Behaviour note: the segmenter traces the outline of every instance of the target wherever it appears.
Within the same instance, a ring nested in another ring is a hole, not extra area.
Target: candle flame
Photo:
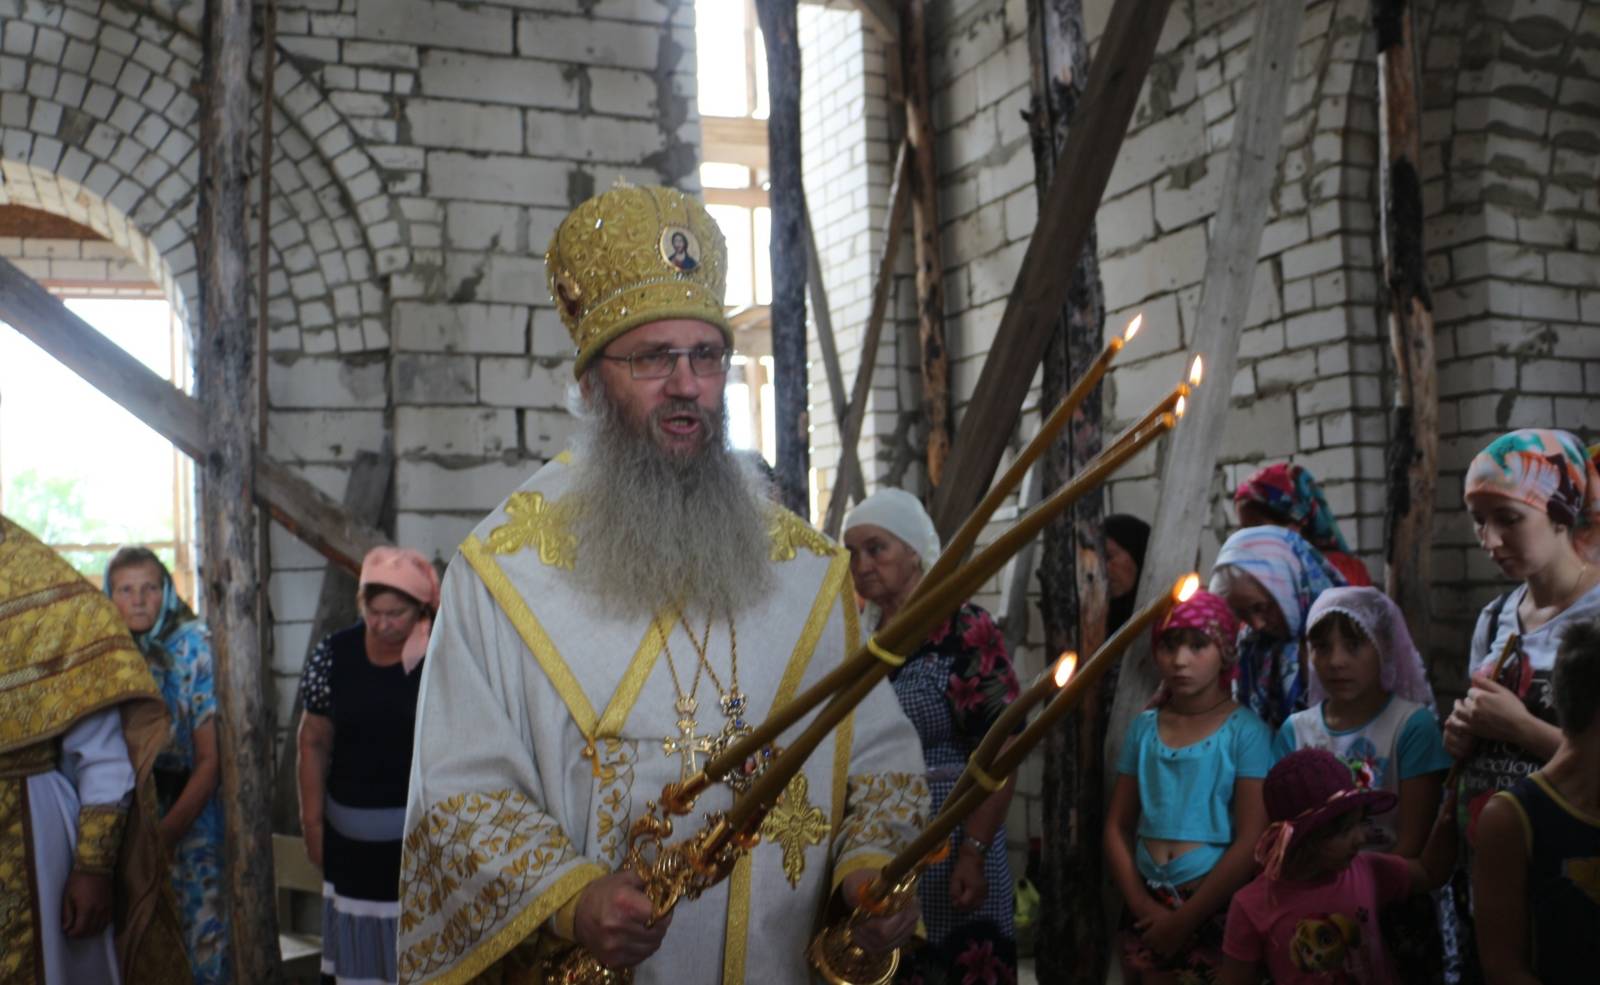
[[[1180,579],[1174,588],[1174,599],[1178,602],[1186,602],[1197,592],[1200,586],[1199,574],[1191,572]]]
[[[1181,418],[1184,414],[1186,410],[1186,396],[1180,395],[1177,400],[1174,409],[1176,417]]]
[[[1203,358],[1197,354],[1193,361],[1189,375],[1189,382],[1191,386],[1198,386],[1202,382],[1203,374]]]
[[[1061,656],[1054,673],[1054,681],[1057,687],[1064,687],[1071,677],[1075,669],[1078,660],[1077,653],[1068,650]]]
[[[1142,326],[1142,322],[1143,316],[1141,311],[1130,321],[1125,330],[1123,338],[1124,342],[1131,341],[1138,332]]]

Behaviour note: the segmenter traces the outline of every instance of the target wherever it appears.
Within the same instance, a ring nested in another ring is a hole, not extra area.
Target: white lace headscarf
[[[1432,709],[1434,698],[1420,654],[1413,642],[1403,615],[1396,604],[1380,590],[1370,587],[1337,587],[1323,591],[1312,605],[1307,618],[1307,633],[1332,612],[1342,613],[1354,621],[1375,648],[1380,660],[1380,678],[1383,689]],[[1313,707],[1328,696],[1312,664],[1308,700]]]

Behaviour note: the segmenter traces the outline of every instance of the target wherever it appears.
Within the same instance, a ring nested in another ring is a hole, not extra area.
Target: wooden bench
[[[303,837],[274,833],[273,848],[280,953],[284,975],[287,981],[318,982],[320,977],[322,943],[320,934],[292,932],[291,893],[308,893],[321,900],[323,884],[323,873],[309,858]]]

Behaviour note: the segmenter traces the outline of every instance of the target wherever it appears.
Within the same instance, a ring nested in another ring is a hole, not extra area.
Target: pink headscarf
[[[1380,660],[1380,677],[1383,688],[1390,693],[1432,709],[1434,700],[1421,656],[1413,642],[1404,618],[1397,605],[1383,592],[1371,587],[1336,587],[1324,591],[1312,605],[1307,621],[1308,634],[1320,621],[1335,612],[1344,614],[1354,621],[1375,648]],[[1314,707],[1328,696],[1311,664],[1308,703]]]
[[[416,623],[402,646],[400,656],[405,672],[410,673],[420,662],[426,652],[433,622],[432,613],[436,612],[440,601],[440,581],[434,568],[419,551],[382,545],[369,551],[363,561],[359,582],[360,589],[375,585],[396,590],[416,600],[427,610]],[[365,637],[369,652],[385,649],[375,638],[369,626]]]
[[[1570,432],[1551,429],[1521,429],[1499,436],[1471,460],[1465,477],[1464,494],[1486,493],[1501,496],[1527,505],[1571,529],[1571,538],[1580,557],[1591,563],[1600,563],[1600,477],[1595,454]]]
[[[1161,638],[1166,632],[1177,629],[1194,629],[1203,633],[1218,646],[1222,656],[1223,670],[1218,682],[1225,690],[1230,688],[1238,658],[1237,641],[1239,623],[1233,611],[1222,597],[1205,590],[1199,590],[1186,601],[1176,604],[1164,618],[1152,625],[1151,646],[1153,654]],[[1149,707],[1156,707],[1166,702],[1167,694],[1164,682],[1152,698]]]

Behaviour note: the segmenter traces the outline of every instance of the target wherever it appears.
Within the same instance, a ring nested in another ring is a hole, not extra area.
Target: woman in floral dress
[[[170,739],[154,762],[161,844],[172,860],[171,876],[195,985],[230,982],[227,927],[221,900],[220,864],[225,830],[221,806],[215,795],[220,780],[212,657],[207,627],[177,594],[169,572],[157,556],[145,547],[124,547],[113,556],[105,574],[105,589],[127,624],[162,693],[171,721]]]
[[[1017,978],[1013,889],[1003,822],[1012,795],[1011,783],[992,794],[952,835],[949,858],[927,869],[917,888],[929,943],[904,958],[896,980],[910,984],[1009,985]],[[942,805],[984,735],[1019,690],[1000,632],[986,610],[967,602],[890,675],[896,695],[921,739],[935,809]],[[898,613],[939,551],[938,533],[918,500],[900,489],[885,489],[867,498],[846,516],[844,531],[857,593],[868,602],[867,625],[873,629]]]

